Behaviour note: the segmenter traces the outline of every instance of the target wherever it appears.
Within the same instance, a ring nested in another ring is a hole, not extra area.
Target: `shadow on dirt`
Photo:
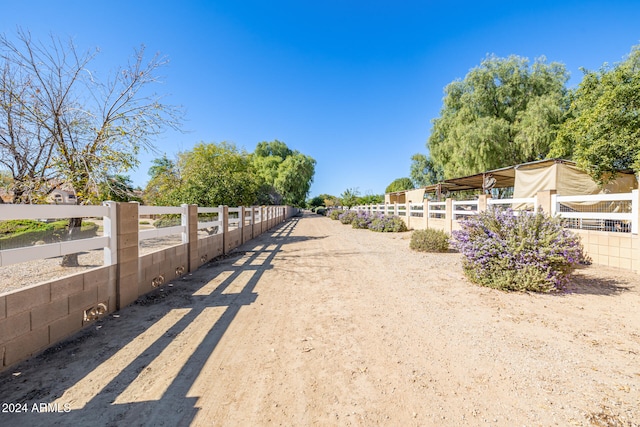
[[[25,426],[77,425],[189,425],[198,413],[197,397],[187,396],[210,356],[242,307],[255,303],[259,295],[253,291],[264,273],[273,268],[272,262],[284,245],[310,239],[303,236],[291,236],[301,218],[295,217],[239,247],[237,251],[204,265],[198,270],[166,285],[139,299],[132,305],[94,324],[74,336],[37,356],[0,373],[0,402],[13,404],[11,413],[0,412],[0,425]],[[157,373],[167,385],[159,398],[142,395],[131,398],[127,390],[131,384],[159,365],[162,358],[167,368]],[[203,321],[208,329],[193,351],[180,361],[167,363],[163,354],[168,347],[179,347],[178,338],[196,325],[202,330]],[[216,316],[207,315],[217,306]]]

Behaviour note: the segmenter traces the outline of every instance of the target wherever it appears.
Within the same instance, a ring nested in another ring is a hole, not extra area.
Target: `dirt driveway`
[[[206,266],[95,325],[56,348],[0,374],[0,409],[15,413],[0,412],[0,425],[19,426],[191,425],[250,426],[258,425],[511,426],[640,426],[640,287],[637,275],[599,267],[581,269],[570,291],[560,295],[512,294],[474,286],[462,277],[459,254],[420,254],[408,250],[409,233],[384,234],[354,229],[323,217],[309,216],[293,219],[238,249],[235,254]],[[36,408],[59,411],[39,414]]]

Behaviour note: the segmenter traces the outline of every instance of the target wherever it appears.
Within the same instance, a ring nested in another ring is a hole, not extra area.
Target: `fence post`
[[[188,266],[188,271],[190,272],[196,270],[200,263],[198,244],[198,205],[185,205],[187,204],[181,206],[185,209],[186,213],[183,213],[183,225],[186,226],[186,235]],[[184,233],[183,235],[183,242],[184,240]]]
[[[240,242],[241,244],[245,243],[244,230],[245,214],[245,210],[244,206],[240,206],[240,209],[238,214],[239,216],[239,227],[241,236],[240,237]]]
[[[631,232],[633,235],[637,235],[639,231],[640,215],[640,191],[636,189],[637,190],[632,190],[632,217],[633,215],[632,222],[632,227]]]
[[[407,229],[411,229],[411,202],[409,201],[408,200],[405,204],[405,214]]]
[[[445,209],[445,230],[443,230],[449,234],[451,234],[453,226],[453,199],[449,198],[447,198],[445,202],[446,202]]]
[[[228,206],[224,205],[219,205],[222,224],[223,242],[223,254],[227,254],[227,245],[229,241],[229,225]]]
[[[116,309],[119,310],[132,303],[138,298],[138,268],[139,254],[138,231],[138,203],[133,202],[129,203],[116,203],[117,256],[116,281]]]
[[[555,190],[546,190],[537,192],[537,203],[542,211],[550,215],[555,215],[555,207],[553,204],[552,196],[556,195],[557,191]]]
[[[488,201],[491,197],[491,195],[489,194],[480,194],[478,198],[478,213],[480,213],[486,211],[488,207]]]
[[[108,216],[103,216],[103,228],[104,236],[109,237],[109,246],[104,248],[104,265],[116,265],[118,261],[117,256],[117,203],[112,201],[106,201],[102,203],[109,208]]]
[[[427,199],[423,199],[423,218],[424,228],[427,229],[429,228],[429,200]]]

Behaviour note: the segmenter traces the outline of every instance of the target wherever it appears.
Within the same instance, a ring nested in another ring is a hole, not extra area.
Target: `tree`
[[[435,167],[432,161],[424,154],[416,153],[411,158],[412,161],[410,171],[410,176],[413,183],[416,188],[435,184],[443,180],[443,173],[441,169]]]
[[[176,163],[164,155],[163,157],[154,159],[153,163],[148,172],[150,179],[144,191],[144,202],[150,205],[171,205],[175,203],[177,197],[174,193],[180,188],[181,184],[180,175]]]
[[[367,195],[359,197],[356,204],[361,205],[380,204],[384,203],[384,195],[380,195],[368,194]]]
[[[245,150],[240,150],[232,143],[223,142],[218,144],[212,143],[201,143],[197,145],[190,151],[179,154],[177,167],[181,178],[179,186],[173,194],[172,204],[177,205],[184,203],[195,204],[212,207],[221,205],[236,206],[251,206],[256,202],[259,186],[259,181],[251,162],[249,154]]]
[[[283,203],[298,206],[303,206],[315,173],[316,160],[295,150],[291,150],[284,142],[275,140],[270,142],[265,141],[258,143],[252,157],[254,167],[261,180],[261,195],[267,196],[265,202],[275,204]]]
[[[406,177],[401,178],[397,178],[385,188],[385,193],[390,193],[400,191],[413,189],[414,187],[413,183],[411,179]]]
[[[120,202],[130,202],[132,201],[139,202],[143,201],[136,193],[136,189],[134,189],[131,179],[128,175],[120,175],[120,174],[109,178],[109,179],[99,184],[99,191],[98,196],[100,200]]]
[[[153,138],[168,128],[178,129],[182,112],[179,108],[163,103],[163,97],[152,92],[149,86],[158,82],[157,71],[167,64],[167,60],[157,55],[146,61],[144,48],[135,51],[130,64],[119,69],[103,83],[88,68],[96,52],[80,52],[71,41],[66,43],[52,36],[48,44],[33,41],[29,33],[19,30],[16,43],[2,34],[0,41],[5,68],[19,70],[20,82],[29,82],[17,103],[28,113],[22,116],[28,123],[31,134],[39,135],[46,144],[51,144],[52,155],[49,164],[42,166],[47,170],[53,170],[58,182],[64,182],[74,189],[79,205],[96,201],[99,185],[112,176],[124,173],[138,164],[137,155],[141,149],[153,149]],[[69,224],[69,237],[73,238],[81,226],[81,218],[71,218]],[[68,255],[62,260],[63,265],[77,265],[77,255]]]
[[[574,159],[579,167],[589,173],[594,180],[602,185],[614,178],[617,171],[631,169],[640,173],[640,45],[633,46],[629,56],[622,62],[611,67],[604,65],[598,72],[584,71],[585,74],[574,95],[572,105],[572,117],[565,122],[555,142],[551,155],[561,157],[569,157]]]
[[[545,158],[555,137],[559,126],[566,117],[569,106],[565,87],[568,77],[564,65],[557,63],[546,64],[544,57],[536,60],[530,67],[528,59],[515,56],[504,58],[489,56],[479,66],[471,70],[463,80],[454,81],[446,87],[440,117],[433,120],[432,132],[427,143],[434,169],[442,170],[444,178],[456,177]]]
[[[350,208],[356,205],[358,200],[359,192],[357,188],[348,188],[342,193],[340,197],[342,206],[347,206],[345,207]]]
[[[317,196],[312,198],[307,202],[307,207],[312,209],[317,207],[324,206],[324,198],[321,196]]]

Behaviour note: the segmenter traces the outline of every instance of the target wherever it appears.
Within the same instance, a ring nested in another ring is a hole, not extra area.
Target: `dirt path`
[[[288,222],[244,246],[228,258],[210,264],[103,321],[55,349],[0,374],[0,402],[27,404],[29,414],[0,414],[0,425],[97,425],[163,425],[242,426],[265,425],[505,426],[640,425],[640,291],[637,274],[591,267],[580,270],[571,292],[560,295],[508,294],[471,285],[462,277],[458,254],[419,254],[408,250],[409,233],[391,235],[353,229],[322,217],[306,216]],[[33,413],[33,404],[56,404],[60,413]]]

